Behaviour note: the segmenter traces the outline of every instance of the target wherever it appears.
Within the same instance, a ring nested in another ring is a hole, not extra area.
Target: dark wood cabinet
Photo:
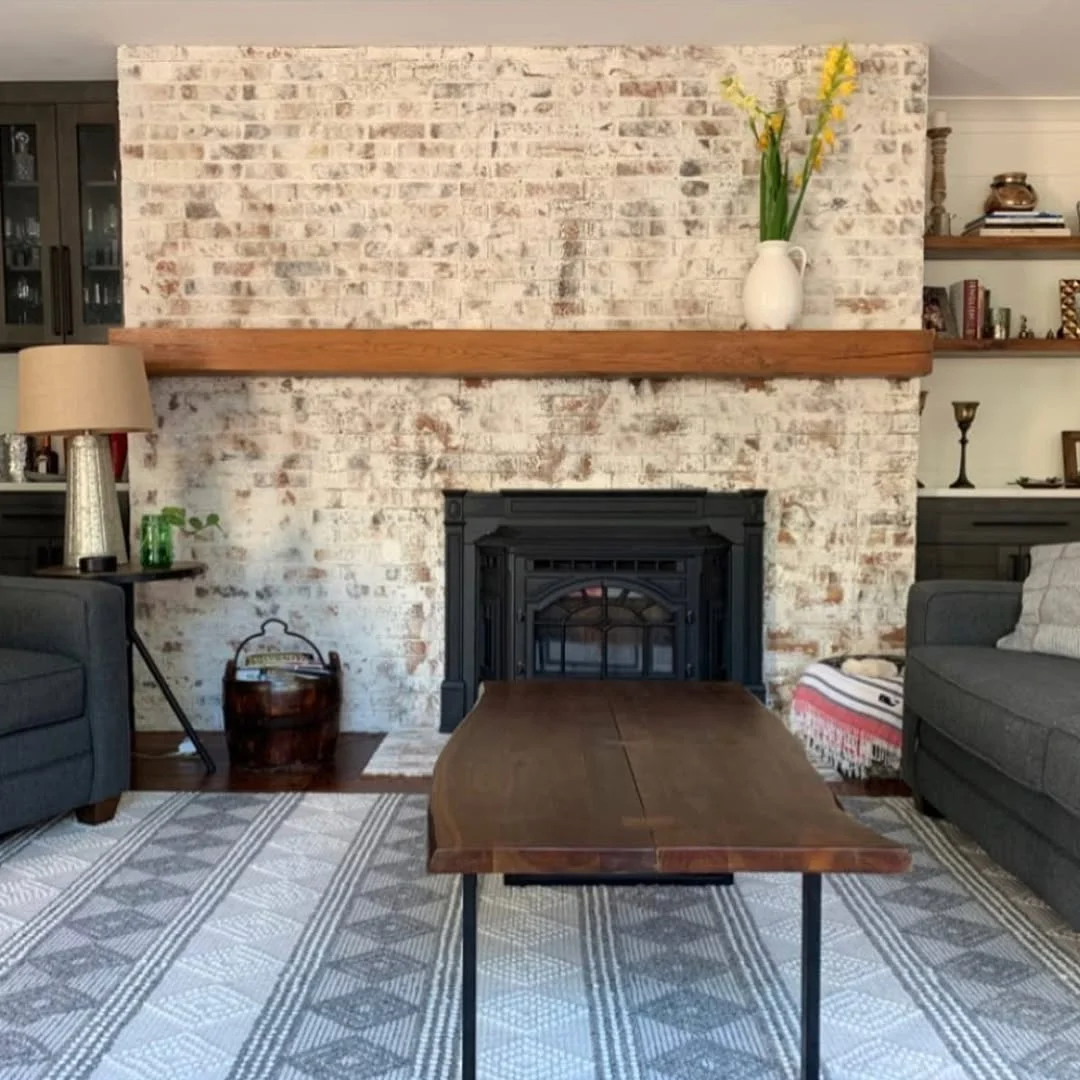
[[[24,576],[44,567],[59,565],[63,562],[65,512],[65,493],[61,491],[35,491],[32,484],[26,484],[24,490],[0,489],[0,575]],[[126,491],[120,491],[119,496],[122,519],[126,536],[129,528],[129,498]]]
[[[109,326],[123,325],[122,269],[118,124],[115,83],[5,84],[0,85],[0,348],[54,343],[106,341]]]
[[[916,564],[916,580],[948,579],[1022,581],[1030,570],[1030,547],[1041,544],[1080,541],[1080,498],[1018,497],[1013,498],[947,497],[921,496],[918,502]]]

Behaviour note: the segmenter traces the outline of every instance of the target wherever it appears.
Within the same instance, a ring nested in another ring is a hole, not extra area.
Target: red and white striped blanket
[[[899,773],[902,739],[903,677],[886,678],[844,674],[839,668],[845,657],[811,664],[802,675],[793,695],[791,711],[791,728],[801,735],[812,751],[847,778]]]

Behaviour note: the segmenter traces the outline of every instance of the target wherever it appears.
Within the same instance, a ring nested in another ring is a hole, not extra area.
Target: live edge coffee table
[[[899,873],[910,867],[908,850],[858,824],[841,809],[791,733],[741,686],[725,683],[523,681],[486,683],[480,702],[451,736],[436,765],[429,811],[429,872],[463,875],[462,1080],[474,1080],[476,1063],[477,874],[500,873],[512,884],[706,884],[743,872],[796,872],[802,874],[801,1080],[818,1080],[820,1074],[821,884],[824,873]]]

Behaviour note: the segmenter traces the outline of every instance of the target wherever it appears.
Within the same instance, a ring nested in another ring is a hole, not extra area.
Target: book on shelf
[[[963,236],[996,237],[1033,237],[1056,238],[1069,237],[1073,235],[1070,227],[1064,226],[1053,228],[1034,228],[1024,227],[1012,228],[1004,227],[983,228],[971,231],[965,231]]]
[[[980,282],[976,279],[966,279],[949,286],[949,300],[956,322],[959,336],[966,339],[976,339],[982,336],[982,329],[985,316],[986,290],[980,287]]]

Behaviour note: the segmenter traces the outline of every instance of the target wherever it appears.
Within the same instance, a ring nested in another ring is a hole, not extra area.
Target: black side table
[[[167,568],[146,568],[134,563],[122,564],[114,571],[84,573],[74,568],[60,566],[41,569],[34,572],[38,576],[79,580],[95,580],[118,586],[124,592],[126,629],[128,644],[129,705],[131,727],[135,723],[133,662],[132,646],[138,652],[153,678],[202,760],[208,774],[216,772],[214,760],[196,732],[136,629],[134,585],[167,580],[191,579],[202,575],[206,569],[206,564],[195,562],[178,562]]]

